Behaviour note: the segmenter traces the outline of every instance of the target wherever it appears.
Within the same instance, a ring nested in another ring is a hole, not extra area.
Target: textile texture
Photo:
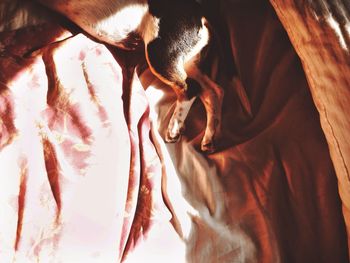
[[[58,23],[45,23],[0,33],[0,262],[198,262],[325,263],[349,261],[344,206],[345,195],[339,196],[339,173],[332,148],[317,98],[326,103],[328,97],[309,84],[310,72],[304,70],[308,59],[286,28],[287,21],[278,19],[285,10],[277,8],[279,0],[271,3],[260,1],[208,1],[212,21],[219,41],[213,48],[207,72],[224,90],[222,133],[216,140],[217,152],[208,155],[199,151],[206,121],[205,110],[200,100],[196,100],[186,122],[186,130],[178,143],[165,144],[163,138],[177,98],[171,88],[158,80],[143,63],[143,53],[125,52],[91,39],[79,30],[73,33]]]

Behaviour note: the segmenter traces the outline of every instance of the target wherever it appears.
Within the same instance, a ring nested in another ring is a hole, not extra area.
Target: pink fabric
[[[150,134],[149,106],[137,76],[132,82],[130,98],[124,98],[130,101],[130,112],[124,112],[122,96],[123,78],[122,69],[108,49],[104,45],[93,42],[81,34],[75,36],[55,26],[47,25],[0,35],[1,50],[0,71],[0,168],[0,262],[37,262],[87,262],[91,261],[113,262],[126,256],[145,237],[156,221],[169,220],[169,216],[161,195],[162,166]],[[28,51],[29,57],[23,58]]]
[[[234,61],[237,66],[242,85],[238,86],[221,64],[212,63],[212,76],[225,90],[223,113],[223,132],[217,143],[217,152],[208,156],[199,151],[206,120],[203,106],[197,99],[187,118],[185,134],[177,144],[165,144],[160,135],[164,134],[175,103],[174,91],[152,75],[149,69],[144,70],[139,79],[130,73],[136,55],[110,50],[80,34],[75,36],[55,25],[29,28],[0,34],[0,262],[119,262],[122,258],[126,262],[262,263],[281,262],[312,263],[348,262],[347,237],[335,173],[326,141],[301,63],[272,7],[265,1],[224,1],[207,1],[214,6],[208,12],[218,19],[217,32],[228,52],[225,62]]]

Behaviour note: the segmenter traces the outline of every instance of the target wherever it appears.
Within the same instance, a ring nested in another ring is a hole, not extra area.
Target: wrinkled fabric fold
[[[349,172],[350,150],[348,139],[348,133],[350,124],[348,114],[350,77],[350,4],[346,1],[336,1],[320,0],[308,1],[305,5],[301,5],[296,1],[288,1],[270,0],[287,32],[296,51],[300,57],[309,83],[313,99],[320,115],[321,125],[326,137],[332,159],[336,172],[339,184],[339,192],[342,199],[343,211],[348,233],[348,242],[349,244],[350,222],[350,176]]]
[[[136,75],[133,68],[142,54],[124,52],[90,39],[82,33],[74,34],[55,24],[46,24],[0,33],[0,262],[172,262],[309,263],[349,262],[346,223],[348,217],[346,207],[346,175],[342,167],[346,160],[346,76],[347,64],[341,43],[320,36],[315,43],[308,37],[313,34],[334,36],[339,33],[318,28],[319,24],[299,10],[300,5],[293,5],[286,1],[271,0],[272,5],[261,1],[222,1],[203,1],[217,30],[220,45],[211,49],[212,60],[208,67],[212,78],[222,86],[225,92],[223,107],[223,131],[216,139],[217,152],[208,156],[199,150],[206,122],[205,109],[197,99],[186,121],[186,129],[180,141],[174,144],[165,144],[163,138],[176,101],[174,91],[160,81],[143,64]],[[316,34],[304,28],[302,18],[316,29]],[[318,18],[324,9],[314,8]],[[326,59],[328,67],[322,67]],[[345,19],[335,18],[340,23]]]
[[[142,88],[135,76],[131,83],[131,99],[130,122],[125,119],[122,95],[124,78],[121,67],[107,48],[80,34],[74,36],[52,24],[43,26],[3,35],[1,39],[3,46],[1,57],[1,151],[0,155],[1,181],[0,257],[2,262],[82,262],[114,262],[126,257],[147,235],[154,223],[169,220],[169,215],[161,197],[162,166],[150,135],[149,107]],[[52,32],[51,39],[45,35],[40,39],[33,37],[38,32]],[[22,34],[27,35],[28,42],[22,43]]]

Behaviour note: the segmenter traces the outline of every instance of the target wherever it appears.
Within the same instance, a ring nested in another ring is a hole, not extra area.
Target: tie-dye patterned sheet
[[[217,152],[210,155],[201,154],[199,147],[206,120],[202,104],[197,100],[186,122],[186,132],[177,144],[165,144],[162,139],[175,102],[175,96],[171,89],[157,80],[147,68],[134,75],[131,69],[135,56],[98,43],[81,34],[73,34],[53,23],[0,33],[0,262],[128,262],[259,263],[286,262],[311,263],[348,262],[347,237],[335,173],[328,148],[300,61],[273,10],[267,3],[251,4],[237,1],[229,4],[232,15],[227,15],[227,28],[222,28],[235,59],[242,85],[237,85],[219,68],[214,67],[212,76],[225,90],[223,114],[223,131],[217,141]]]

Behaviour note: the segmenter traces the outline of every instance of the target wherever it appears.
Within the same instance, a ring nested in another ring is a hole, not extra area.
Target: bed
[[[350,155],[348,107],[350,98],[349,9],[346,1],[280,1],[236,0],[204,1],[222,42],[222,54],[212,58],[211,75],[224,88],[223,129],[217,141],[217,152],[206,155],[199,150],[206,120],[204,106],[197,100],[186,121],[186,132],[176,144],[166,144],[163,139],[176,97],[170,88],[158,80],[142,62],[143,53],[122,51],[92,39],[61,17],[31,2],[13,2],[5,0],[1,5],[0,62],[0,262],[206,262],[313,263],[349,262],[350,200],[350,184],[348,167]],[[231,74],[230,65],[235,65],[237,76]]]

